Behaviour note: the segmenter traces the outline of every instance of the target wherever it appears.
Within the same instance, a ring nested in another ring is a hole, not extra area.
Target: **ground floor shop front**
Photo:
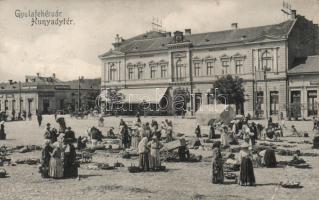
[[[218,88],[214,88],[213,83],[208,82],[204,83],[193,83],[175,84],[152,86],[140,86],[121,88],[118,92],[123,94],[125,99],[124,104],[121,104],[120,108],[127,108],[116,113],[120,114],[125,114],[134,115],[137,113],[148,115],[194,115],[203,105],[229,102],[229,99],[218,91]],[[299,117],[303,117],[307,118],[317,114],[317,90],[313,90],[309,88],[305,94],[301,95],[299,99],[295,88],[291,87],[286,79],[279,79],[277,80],[258,81],[248,80],[244,81],[243,86],[245,90],[245,102],[238,105],[237,114],[249,115],[252,117],[262,119],[269,117],[278,118],[281,116],[288,118],[294,117],[296,101],[307,106],[301,106]],[[110,101],[106,110],[111,111]],[[302,100],[302,96],[306,99]]]

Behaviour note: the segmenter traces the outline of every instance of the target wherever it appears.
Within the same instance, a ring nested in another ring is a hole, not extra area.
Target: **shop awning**
[[[124,95],[124,100],[122,100],[126,103],[141,103],[145,101],[145,102],[153,104],[159,104],[161,100],[165,94],[167,90],[167,88],[148,88],[144,89],[122,89],[118,92],[121,93]]]

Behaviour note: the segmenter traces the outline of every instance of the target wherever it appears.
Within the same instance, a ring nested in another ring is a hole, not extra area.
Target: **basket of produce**
[[[5,169],[0,169],[0,178],[5,178],[7,174]]]
[[[224,175],[226,179],[232,179],[233,180],[237,178],[237,175],[233,173],[225,173]]]
[[[306,163],[302,163],[300,164],[295,164],[294,167],[303,169],[310,168],[310,165]]]
[[[286,182],[280,182],[280,185],[284,188],[300,188],[303,186],[300,186],[300,182],[294,181],[288,181]]]
[[[113,166],[116,167],[124,167],[124,164],[119,162],[115,162]]]
[[[129,168],[128,166],[128,171],[131,173],[137,173],[141,172],[141,169],[137,166],[130,166]]]

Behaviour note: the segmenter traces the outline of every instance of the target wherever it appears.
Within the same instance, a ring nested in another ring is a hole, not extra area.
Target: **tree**
[[[173,108],[175,112],[175,114],[180,115],[184,115],[186,111],[187,107],[186,106],[190,101],[190,94],[188,90],[184,88],[177,88],[173,90]]]
[[[108,89],[107,90],[106,99],[108,100],[107,102],[109,110],[113,112],[118,109],[114,106],[118,106],[124,99],[125,98],[123,94],[118,91],[121,89],[115,88],[110,88]]]
[[[226,75],[228,76],[223,76],[218,79],[213,83],[214,87],[214,88],[218,88],[217,93],[218,96],[214,98],[227,104],[234,104],[236,107],[236,112],[241,111],[242,113],[242,106],[245,101],[245,96],[244,94],[245,90],[243,86],[243,79],[236,76],[236,77],[230,76],[232,75]],[[226,102],[224,102],[225,100],[226,98]]]

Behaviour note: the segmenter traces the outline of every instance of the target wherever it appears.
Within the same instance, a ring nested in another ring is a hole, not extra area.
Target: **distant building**
[[[27,111],[25,112],[35,114],[36,110],[44,114],[53,113],[58,110],[69,111],[69,109],[73,110],[77,109],[79,100],[79,90],[80,92],[80,107],[85,108],[89,107],[92,108],[95,106],[95,99],[98,95],[100,90],[100,79],[85,79],[80,82],[80,89],[78,80],[65,82],[61,81],[55,77],[55,74],[49,77],[43,77],[38,74],[35,76],[26,76],[25,81],[21,83],[10,80],[8,83],[0,83],[0,111],[4,111],[8,114],[16,113],[16,115],[20,112]]]
[[[113,45],[113,49],[99,56],[102,62],[101,87],[101,95],[105,94],[106,90],[116,88],[127,97],[123,100],[133,105],[133,113],[139,109],[142,102],[150,102],[153,106],[157,105],[168,104],[168,110],[166,114],[174,114],[174,94],[181,89],[193,94],[193,100],[186,105],[188,112],[192,107],[195,112],[203,104],[212,103],[210,97],[214,92],[213,82],[222,76],[229,74],[243,78],[244,84],[246,101],[240,108],[239,112],[245,115],[249,113],[253,116],[264,117],[268,114],[270,116],[277,116],[282,112],[284,116],[289,116],[293,91],[289,84],[288,73],[293,77],[294,62],[299,58],[319,54],[318,25],[297,14],[295,10],[291,11],[291,19],[278,24],[247,28],[239,28],[237,23],[233,23],[230,30],[215,32],[192,34],[190,29],[185,29],[185,32],[176,31],[172,36],[170,32],[148,32],[126,40],[118,37]]]
[[[312,56],[300,58],[296,59],[293,64],[293,68],[288,71],[289,83],[288,81],[289,86],[289,90],[290,116],[293,116],[293,112],[296,112],[298,117],[304,118],[308,118],[314,116],[318,116],[318,110],[319,74],[319,55],[315,55],[317,56]]]

